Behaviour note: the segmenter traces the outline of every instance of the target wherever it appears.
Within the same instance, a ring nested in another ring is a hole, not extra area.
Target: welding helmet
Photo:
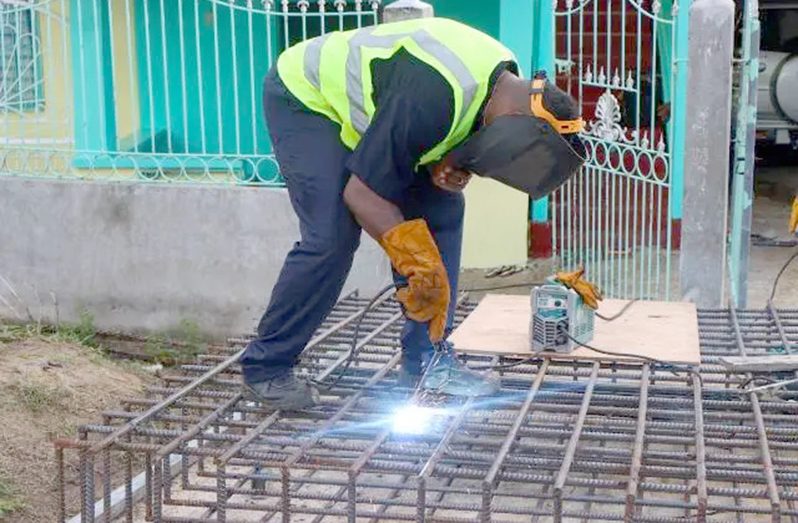
[[[586,149],[578,134],[585,127],[582,119],[560,120],[543,105],[543,93],[548,83],[545,73],[537,73],[530,86],[530,104],[532,115],[502,115],[480,129],[450,153],[449,160],[454,167],[484,177],[491,178],[528,194],[534,199],[548,195],[564,183],[579,169],[586,159]]]

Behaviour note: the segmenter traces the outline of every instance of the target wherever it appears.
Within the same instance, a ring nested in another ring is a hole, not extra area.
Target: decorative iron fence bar
[[[333,31],[378,24],[380,0],[22,0],[0,4],[0,114],[3,132],[0,142],[0,174],[91,179],[132,179],[163,182],[233,183],[279,185],[281,181],[262,114],[261,82],[281,51],[294,43]]]
[[[673,222],[679,218],[681,198],[679,180],[683,166],[685,92],[683,86],[685,76],[683,27],[687,22],[688,1],[580,0],[558,0],[555,4],[555,51],[558,83],[579,101],[588,124],[585,135],[589,157],[581,173],[554,194],[551,199],[551,216],[553,251],[557,264],[566,267],[582,265],[608,296],[645,299],[668,298],[674,286],[671,273],[672,249],[679,232],[673,230]]]
[[[749,265],[751,224],[752,220],[753,186],[757,108],[757,82],[759,71],[760,25],[758,0],[744,0],[742,8],[742,37],[740,53],[740,62],[737,73],[739,78],[736,93],[736,124],[733,135],[734,158],[733,167],[728,262],[729,270],[730,294],[736,307],[746,308],[747,298],[747,280]]]

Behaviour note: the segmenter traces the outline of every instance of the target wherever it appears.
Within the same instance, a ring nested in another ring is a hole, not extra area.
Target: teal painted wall
[[[528,78],[535,69],[541,68],[553,70],[553,21],[550,4],[543,6],[543,2],[537,3],[530,0],[502,0],[491,2],[485,2],[454,0],[430,0],[437,16],[452,18],[468,24],[499,39],[515,53],[520,63],[521,71]],[[530,214],[534,221],[545,223],[548,219],[548,199],[544,198],[530,205]],[[540,24],[541,20],[548,23]]]
[[[142,139],[139,149],[153,152],[200,153],[204,152],[235,155],[256,153],[270,152],[270,147],[263,118],[261,87],[268,65],[265,19],[261,16],[252,15],[252,35],[249,31],[249,15],[241,10],[232,15],[229,9],[216,8],[209,0],[191,1],[140,0],[136,2],[138,70]],[[180,17],[183,21],[182,43],[179,27]],[[194,29],[199,19],[199,31]],[[250,61],[254,62],[254,71],[250,67]]]
[[[108,29],[108,10],[106,2],[99,0],[70,0],[70,36],[73,56],[74,128],[76,150],[107,151],[115,142],[115,111],[113,101],[113,79],[111,73],[111,47]]]
[[[299,17],[290,17],[286,28],[281,17],[275,17],[269,22],[263,14],[250,14],[243,10],[231,10],[207,0],[138,0],[136,4],[138,69],[140,112],[139,151],[159,153],[221,154],[234,156],[271,153],[271,146],[263,114],[261,86],[269,64],[266,24],[271,23],[271,40],[272,62],[289,41],[287,45],[321,34],[321,21],[316,15],[304,21]],[[273,164],[264,161],[258,173],[263,180],[271,179],[276,175]],[[339,17],[333,13],[324,18],[326,30],[339,29]],[[344,29],[357,27],[357,18],[349,16],[344,18]],[[373,19],[370,14],[364,14],[362,24],[369,24]],[[178,22],[182,17],[183,23],[182,40]],[[246,162],[242,165],[246,171],[249,166]],[[245,173],[246,180],[253,173]],[[129,136],[126,142],[133,143]]]
[[[270,146],[263,118],[260,87],[267,70],[265,19],[262,15],[253,15],[252,44],[250,40],[248,14],[241,10],[232,15],[227,8],[215,8],[211,0],[137,0],[136,5],[136,38],[140,108],[139,150],[145,152],[199,154],[204,150],[209,153],[246,154],[259,153],[270,152]],[[500,32],[500,3],[463,2],[459,0],[433,0],[436,14],[460,20],[497,37]],[[311,18],[303,25],[300,17],[291,17],[288,27],[289,45],[301,40],[304,34],[311,37],[322,33],[318,17]],[[285,41],[285,27],[277,20],[272,20],[272,53],[278,53]],[[338,28],[338,18],[333,14],[325,18],[327,28]],[[345,29],[356,27],[356,18],[346,17]],[[255,71],[250,70],[250,46],[253,53]],[[178,21],[181,17],[183,21],[182,46]],[[254,87],[256,104],[252,107],[252,91]],[[235,36],[231,26],[231,16],[234,17]],[[197,19],[201,29],[194,31]],[[237,90],[233,72],[237,75]],[[364,24],[370,18],[364,15]]]
[[[451,18],[460,21],[480,30],[494,37],[498,38],[500,34],[500,1],[493,1],[487,2],[471,0],[426,0],[433,5],[436,16]]]

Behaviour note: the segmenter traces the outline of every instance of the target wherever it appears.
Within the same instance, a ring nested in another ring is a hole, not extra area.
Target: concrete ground
[[[787,229],[792,196],[798,194],[798,165],[775,167],[760,167],[757,173],[752,232],[753,236],[748,285],[748,308],[760,308],[765,306],[772,290],[775,277],[787,259],[795,253],[798,247],[778,247],[761,245],[763,239],[787,241],[798,239],[789,235]],[[532,260],[527,268],[518,273],[507,276],[487,277],[487,271],[477,270],[467,270],[463,272],[459,286],[461,290],[476,291],[469,294],[479,299],[486,292],[520,294],[528,294],[530,286],[541,281],[556,269],[550,260]],[[781,277],[774,300],[780,308],[798,308],[798,260],[794,261]],[[673,278],[671,289],[672,299],[678,299],[678,277],[679,253],[675,251],[672,255]]]
[[[770,296],[776,275],[789,257],[795,253],[798,247],[772,247],[757,245],[758,239],[791,240],[798,239],[790,236],[787,230],[791,203],[793,197],[798,194],[798,165],[791,159],[792,165],[770,166],[761,166],[756,170],[754,212],[752,226],[753,235],[748,285],[748,306],[752,308],[763,307]],[[782,275],[773,301],[781,308],[798,308],[798,260],[795,260]]]
[[[748,285],[748,305],[755,308],[764,306],[772,292],[773,284],[777,274],[789,257],[796,253],[797,247],[771,247],[752,245]],[[790,238],[786,231],[789,209],[789,204],[780,200],[766,197],[759,197],[755,200],[752,232],[766,238],[789,240]],[[773,300],[780,308],[798,308],[798,260],[795,260],[785,271],[781,277]]]

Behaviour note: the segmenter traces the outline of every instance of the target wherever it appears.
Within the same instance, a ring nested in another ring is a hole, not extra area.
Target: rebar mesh
[[[409,392],[396,386],[402,316],[395,302],[386,300],[364,318],[357,358],[317,407],[300,413],[270,412],[240,396],[237,356],[246,340],[233,340],[227,349],[202,356],[197,363],[178,368],[142,398],[124,400],[120,409],[104,413],[102,423],[81,427],[78,440],[56,442],[62,500],[70,474],[63,469],[63,452],[80,453],[81,522],[120,516],[129,521],[185,522],[190,521],[434,521],[438,522],[509,521],[641,521],[652,522],[798,520],[798,405],[796,392],[780,390],[776,397],[741,392],[750,383],[757,383],[750,375],[727,372],[717,361],[723,355],[790,353],[798,342],[798,310],[700,310],[701,373],[680,372],[663,366],[539,359],[501,371],[502,393],[496,398],[463,400],[441,411],[423,434],[410,436],[392,430],[393,413]],[[336,306],[303,356],[302,369],[320,378],[335,378],[348,353],[355,321],[368,301],[351,294]],[[468,362],[501,363],[499,358],[469,356]],[[110,481],[111,469],[123,471],[121,486]],[[459,310],[460,321],[474,306],[466,301]]]

